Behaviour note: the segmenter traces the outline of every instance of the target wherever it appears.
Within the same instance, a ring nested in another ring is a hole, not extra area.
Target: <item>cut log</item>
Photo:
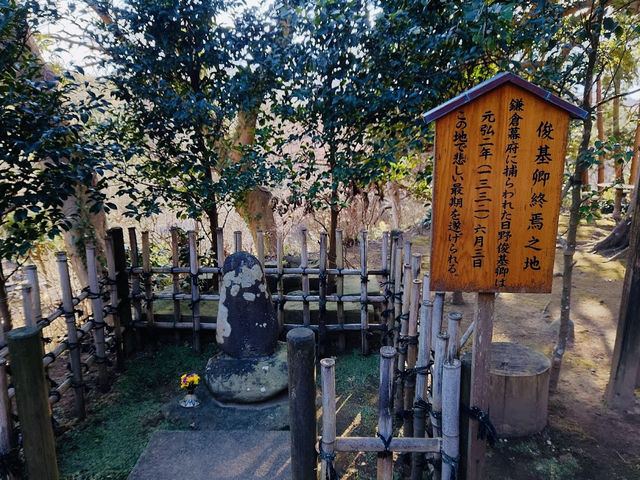
[[[550,360],[540,352],[518,344],[506,342],[496,342],[491,345],[490,389],[489,412],[490,418],[500,437],[518,437],[540,432],[546,425],[547,419],[550,365]],[[467,352],[462,359],[468,372],[471,361],[471,352]],[[467,392],[468,388],[463,386],[462,390]],[[463,377],[463,383],[470,380]]]

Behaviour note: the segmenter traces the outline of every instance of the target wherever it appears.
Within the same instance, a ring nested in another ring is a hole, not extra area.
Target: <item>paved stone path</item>
[[[146,449],[138,460],[127,480],[290,480],[290,439],[288,431],[164,431],[160,430],[153,433]]]

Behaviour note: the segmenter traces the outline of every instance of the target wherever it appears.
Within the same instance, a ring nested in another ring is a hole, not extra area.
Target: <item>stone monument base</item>
[[[283,342],[278,342],[275,352],[269,356],[253,358],[234,358],[222,352],[212,357],[207,363],[205,375],[205,382],[215,399],[222,403],[230,403],[250,404],[267,400],[286,390],[288,382],[287,351],[287,345]]]

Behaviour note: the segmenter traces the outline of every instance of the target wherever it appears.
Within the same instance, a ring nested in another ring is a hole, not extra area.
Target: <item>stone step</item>
[[[290,467],[290,435],[288,431],[161,431],[153,432],[147,447],[138,460],[127,480],[286,480],[291,478]]]

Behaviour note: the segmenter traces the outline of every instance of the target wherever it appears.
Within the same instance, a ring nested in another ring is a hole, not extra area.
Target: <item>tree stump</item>
[[[493,342],[491,348],[490,389],[489,412],[490,418],[500,437],[515,437],[524,436],[540,432],[546,426],[548,413],[548,396],[550,369],[550,360],[540,352],[518,344],[507,342]],[[462,362],[469,364],[465,370],[470,371],[471,355],[469,351],[463,357]],[[462,382],[469,382],[468,374]]]

